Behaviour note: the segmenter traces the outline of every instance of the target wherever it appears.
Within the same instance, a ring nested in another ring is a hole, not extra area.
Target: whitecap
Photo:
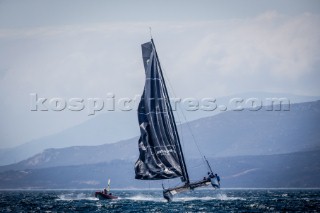
[[[66,194],[56,195],[59,197],[56,200],[70,201],[75,200],[98,200],[98,198],[96,198],[93,196],[89,196],[86,194],[82,193],[78,194],[73,193],[70,193]]]

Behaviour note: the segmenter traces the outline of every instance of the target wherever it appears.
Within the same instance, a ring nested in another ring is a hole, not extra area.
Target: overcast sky
[[[106,97],[107,92],[112,92],[118,97],[133,97],[143,91],[144,75],[140,45],[150,39],[149,26],[151,27],[162,65],[177,97],[193,97],[197,98],[226,96],[230,94],[261,91],[316,96],[320,95],[319,73],[320,57],[320,1],[303,0],[217,1],[89,1],[28,1],[0,0],[0,118],[0,148],[11,147],[42,136],[58,132],[90,118],[86,112],[30,112],[30,93],[36,93],[41,97],[83,98]]]

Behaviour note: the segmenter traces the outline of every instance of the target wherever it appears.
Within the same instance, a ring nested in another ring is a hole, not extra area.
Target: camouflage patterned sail
[[[188,175],[174,117],[172,111],[166,86],[163,76],[157,53],[152,38],[150,42],[142,44],[142,53],[146,77],[144,90],[138,109],[138,117],[141,135],[139,139],[139,150],[140,154],[135,166],[135,179],[151,180],[177,178],[175,177],[181,177],[182,181],[189,182]]]

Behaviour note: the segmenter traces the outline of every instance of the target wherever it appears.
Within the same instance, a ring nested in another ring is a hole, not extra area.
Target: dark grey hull
[[[169,202],[171,202],[173,198],[173,195],[187,191],[192,190],[196,188],[210,186],[210,184],[213,188],[218,189],[220,188],[220,184],[218,182],[216,178],[209,178],[199,181],[185,184],[185,185],[177,187],[165,189],[163,191],[163,197]]]

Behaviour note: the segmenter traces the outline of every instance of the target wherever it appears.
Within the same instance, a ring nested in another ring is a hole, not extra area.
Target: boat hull
[[[173,198],[173,195],[187,191],[195,189],[199,187],[204,187],[212,185],[214,189],[219,189],[220,187],[220,185],[216,179],[216,177],[212,178],[208,178],[203,180],[185,184],[185,185],[177,187],[165,189],[163,191],[163,197],[169,202],[171,202]]]
[[[101,192],[95,192],[95,197],[96,197],[100,200],[104,200],[119,199],[117,198],[119,197],[115,196],[109,194],[105,194]]]

